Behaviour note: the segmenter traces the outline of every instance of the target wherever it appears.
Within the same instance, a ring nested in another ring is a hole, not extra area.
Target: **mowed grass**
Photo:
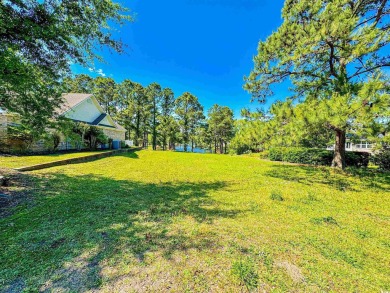
[[[103,152],[105,151],[93,151],[89,152],[82,152],[74,153],[56,154],[42,155],[20,156],[0,156],[0,168],[16,168],[30,166],[43,163],[47,163],[59,160],[82,157]]]
[[[247,291],[284,292],[385,292],[390,290],[390,240],[389,236],[390,212],[390,175],[369,172],[342,173],[328,168],[317,168],[279,164],[248,157],[190,154],[167,152],[140,151],[135,153],[107,158],[87,163],[31,172],[34,177],[33,202],[18,207],[12,216],[0,220],[0,286],[3,290],[61,292],[186,292],[243,292]]]

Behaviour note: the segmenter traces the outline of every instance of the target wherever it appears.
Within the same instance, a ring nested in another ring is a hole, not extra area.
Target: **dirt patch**
[[[14,207],[22,203],[32,204],[33,195],[33,181],[31,176],[9,169],[4,169],[0,168],[0,176],[4,176],[9,178],[9,182],[8,186],[0,186],[0,219],[9,216],[13,213]]]
[[[285,269],[290,278],[296,283],[300,283],[305,281],[305,278],[300,268],[293,264],[287,261],[280,261],[275,263],[276,267]]]
[[[100,283],[100,271],[98,262],[89,259],[88,255],[84,255],[74,259],[70,262],[65,264],[63,268],[55,271],[53,273],[50,280],[49,280],[38,290],[41,292],[83,292],[96,289]]]

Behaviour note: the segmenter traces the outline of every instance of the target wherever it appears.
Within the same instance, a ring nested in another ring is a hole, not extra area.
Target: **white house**
[[[62,116],[76,122],[81,122],[98,128],[102,130],[106,136],[116,141],[124,141],[125,137],[126,129],[117,123],[106,113],[92,94],[74,93],[63,94],[63,104],[56,111],[56,116]],[[0,112],[0,135],[6,135],[8,125],[17,125],[18,119],[18,115],[8,113],[4,112]],[[59,149],[69,149],[72,147],[69,143],[62,141],[59,146]],[[35,150],[42,150],[44,146],[43,142],[41,141],[36,143],[33,148]]]
[[[373,144],[368,141],[365,139],[361,139],[355,142],[349,139],[346,139],[346,143],[345,145],[346,151],[368,152],[371,153],[373,152]],[[330,150],[334,150],[334,145],[332,146],[328,146],[327,149]]]
[[[76,122],[82,122],[102,129],[105,134],[106,135],[114,140],[124,141],[125,137],[126,129],[120,125],[113,121],[110,115],[105,112],[96,99],[92,94],[69,93],[63,95],[64,102],[62,106],[57,111],[57,115],[63,116],[72,120]]]

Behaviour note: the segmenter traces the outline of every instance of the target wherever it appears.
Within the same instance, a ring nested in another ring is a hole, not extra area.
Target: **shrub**
[[[373,160],[374,164],[378,165],[380,170],[386,171],[390,171],[390,149],[383,149],[377,154],[373,157]]]
[[[273,161],[283,161],[287,162],[296,163],[316,165],[330,165],[332,161],[333,156],[332,152],[326,150],[320,149],[303,148],[295,147],[289,148],[271,148],[268,154],[268,158]]]
[[[113,139],[112,138],[108,138],[107,142],[109,150],[110,149],[112,149]]]
[[[101,144],[107,144],[108,142],[108,137],[101,131],[96,137],[96,143]]]
[[[229,149],[229,153],[232,154],[241,155],[247,153],[249,150],[250,152],[250,146],[236,139],[233,139],[231,142]]]
[[[281,148],[270,148],[268,154],[268,158],[273,161],[282,161],[286,162],[314,165],[330,166],[333,158],[333,151],[330,151],[322,149],[295,147],[285,148],[279,147]],[[365,152],[346,152],[346,165],[354,167],[366,167],[368,166],[370,154]]]
[[[122,150],[124,148],[129,148],[125,141],[121,141],[121,146]]]
[[[7,135],[1,143],[11,152],[20,153],[27,153],[30,149],[34,142],[38,140],[39,134],[34,128],[28,125],[20,124],[22,125],[16,125],[8,126],[7,131]]]
[[[370,154],[366,152],[347,152],[346,155],[346,165],[352,167],[367,167],[369,163],[370,159]]]
[[[268,159],[269,157],[269,151],[263,151],[259,153],[260,160],[261,159]]]
[[[54,132],[52,133],[45,133],[42,137],[44,144],[49,151],[55,151],[58,147],[61,141],[61,137],[59,133],[58,132]]]
[[[96,149],[99,144],[107,144],[108,142],[108,138],[101,129],[98,128],[94,126],[90,126],[85,133],[84,139],[89,143],[90,150],[91,149]]]
[[[271,148],[268,153],[268,158],[272,161],[282,161],[284,160],[283,156],[284,150],[283,148]]]

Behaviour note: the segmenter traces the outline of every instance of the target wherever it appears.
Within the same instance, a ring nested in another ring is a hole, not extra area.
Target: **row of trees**
[[[234,120],[232,110],[227,107],[215,105],[208,111],[208,119],[204,115],[204,109],[197,97],[187,92],[176,99],[173,92],[170,88],[162,88],[158,83],[153,83],[145,87],[140,84],[127,79],[120,83],[116,83],[112,78],[102,77],[92,78],[87,75],[82,74],[71,78],[67,78],[64,82],[64,87],[67,92],[80,92],[93,93],[106,112],[127,129],[127,138],[133,140],[137,146],[141,145],[146,147],[150,141],[154,151],[159,145],[163,150],[174,149],[176,144],[182,143],[185,151],[189,151],[189,145],[193,151],[196,146],[222,153],[226,153],[228,143],[233,136]]]

